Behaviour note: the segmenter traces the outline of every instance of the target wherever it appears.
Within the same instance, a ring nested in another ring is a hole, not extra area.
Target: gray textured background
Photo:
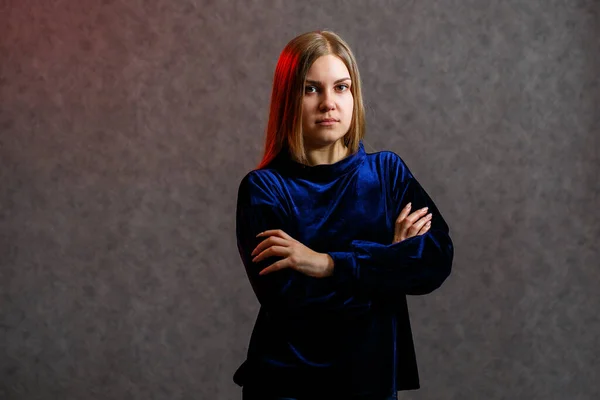
[[[391,150],[401,155],[442,211],[451,228],[456,250],[454,274],[435,294],[409,299],[423,389],[402,395],[402,399],[600,399],[600,302],[599,219],[600,49],[600,3],[596,1],[317,1],[65,0],[61,1],[3,0],[0,5],[0,399],[240,399],[240,391],[230,377],[243,360],[258,307],[237,252],[235,241],[235,203],[239,181],[260,159],[274,66],[280,51],[296,34],[315,29],[333,29],[349,42],[360,64],[368,113],[366,151]]]

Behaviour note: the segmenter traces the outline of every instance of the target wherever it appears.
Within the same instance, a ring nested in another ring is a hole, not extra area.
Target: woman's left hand
[[[328,254],[315,252],[290,236],[282,230],[278,229],[276,230],[268,230],[257,235],[257,237],[266,236],[270,236],[261,242],[253,251],[251,255],[259,254],[253,260],[253,262],[258,262],[266,258],[276,256],[284,257],[284,259],[278,261],[259,272],[259,275],[264,275],[285,268],[292,268],[306,275],[319,278],[323,278],[329,276],[333,273],[333,260]]]

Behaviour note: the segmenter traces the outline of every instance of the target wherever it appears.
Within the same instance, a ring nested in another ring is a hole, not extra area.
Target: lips
[[[328,123],[339,122],[339,120],[332,118],[324,118],[326,119],[321,119],[317,120],[317,123]]]

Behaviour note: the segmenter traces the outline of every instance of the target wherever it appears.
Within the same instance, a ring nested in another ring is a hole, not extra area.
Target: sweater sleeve
[[[387,216],[394,222],[404,206],[411,202],[411,212],[427,206],[432,214],[431,229],[425,234],[409,238],[397,243],[383,244],[362,240],[353,240],[347,250],[327,253],[334,259],[334,278],[347,279],[348,274],[358,287],[358,291],[366,294],[371,298],[393,299],[397,296],[428,294],[442,285],[451,272],[454,249],[449,233],[449,229],[441,214],[430,197],[414,177],[399,156],[390,152],[387,162],[387,182],[392,214]]]
[[[283,313],[288,316],[293,315],[331,315],[328,313],[342,314],[348,317],[362,315],[371,308],[372,302],[365,298],[360,298],[353,292],[351,274],[338,273],[335,277],[319,278],[310,277],[291,268],[287,268],[261,276],[258,272],[284,257],[273,256],[256,263],[252,261],[251,253],[260,242],[267,238],[255,236],[261,232],[268,230],[280,229],[294,237],[292,220],[272,191],[275,185],[266,185],[256,178],[249,174],[242,181],[239,187],[236,214],[236,225],[237,247],[251,285],[261,306],[273,313]]]

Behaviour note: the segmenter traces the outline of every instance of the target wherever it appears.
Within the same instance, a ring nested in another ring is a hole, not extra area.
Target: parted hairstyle
[[[330,31],[316,31],[302,34],[296,37],[289,42],[280,54],[275,71],[270,106],[263,158],[257,169],[263,168],[277,156],[279,152],[287,148],[294,159],[299,163],[308,164],[302,132],[302,113],[305,79],[310,68],[316,59],[325,55],[333,55],[342,60],[350,73],[351,83],[351,92],[353,96],[353,112],[350,127],[343,139],[344,143],[350,150],[351,155],[358,150],[359,142],[364,136],[365,125],[364,110],[359,72],[355,58],[346,42],[336,34]]]

